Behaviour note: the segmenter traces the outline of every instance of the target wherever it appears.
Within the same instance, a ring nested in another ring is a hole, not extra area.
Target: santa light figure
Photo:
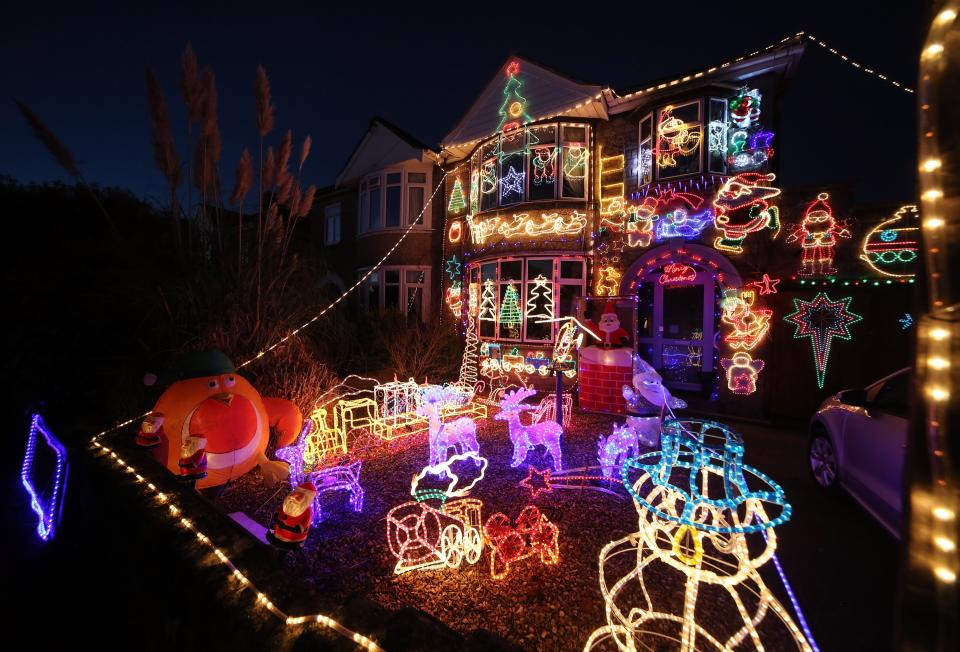
[[[152,448],[158,446],[161,442],[164,435],[163,430],[163,425],[165,418],[163,414],[158,412],[153,412],[146,417],[143,421],[140,429],[135,437],[135,444],[143,448]]]
[[[844,225],[838,224],[833,215],[832,208],[827,201],[829,197],[828,193],[820,193],[815,201],[807,207],[802,222],[788,235],[787,242],[800,241],[802,249],[802,267],[798,275],[806,277],[835,274],[837,270],[834,266],[834,249],[837,243],[837,238],[851,238],[851,233]]]
[[[267,538],[275,546],[288,549],[299,547],[303,544],[309,533],[313,516],[313,503],[317,493],[317,487],[312,482],[302,482],[285,498],[281,508],[275,513],[273,525],[267,532]]]

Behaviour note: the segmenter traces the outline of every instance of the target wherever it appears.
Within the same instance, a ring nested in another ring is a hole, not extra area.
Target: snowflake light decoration
[[[446,261],[446,272],[449,276],[451,280],[456,280],[461,274],[461,263],[457,259],[455,254],[452,258]]]
[[[848,310],[852,297],[842,298],[833,302],[826,293],[821,292],[816,295],[812,301],[808,302],[798,298],[794,299],[795,312],[784,317],[785,321],[792,323],[797,327],[794,334],[794,338],[808,337],[811,341],[816,369],[818,388],[823,388],[833,338],[848,340],[852,337],[848,327],[862,320],[862,316]]]

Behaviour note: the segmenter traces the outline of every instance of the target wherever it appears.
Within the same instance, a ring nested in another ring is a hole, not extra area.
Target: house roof
[[[369,127],[354,149],[335,181],[335,187],[338,188],[374,170],[407,160],[434,161],[438,152],[392,123],[380,117],[375,117],[370,120]]]
[[[739,81],[775,69],[790,70],[804,50],[803,31],[733,60],[695,72],[642,85],[619,93],[608,86],[579,81],[523,56],[511,56],[501,66],[455,128],[442,140],[441,145],[449,160],[458,160],[470,154],[476,143],[494,135],[500,124],[499,110],[503,103],[507,67],[514,61],[520,61],[519,79],[523,82],[519,91],[527,101],[528,123],[556,116],[606,118],[610,115],[627,111],[658,96],[675,92],[680,86],[719,81]]]
[[[524,57],[516,55],[508,58],[488,83],[460,121],[444,138],[441,143],[444,149],[458,158],[468,154],[474,143],[495,134],[500,127],[501,120],[500,109],[504,101],[504,88],[509,77],[507,68],[518,63],[520,68],[516,78],[523,84],[516,90],[526,99],[527,122],[545,119],[556,115],[607,118],[606,109],[601,99],[602,85],[580,82]]]

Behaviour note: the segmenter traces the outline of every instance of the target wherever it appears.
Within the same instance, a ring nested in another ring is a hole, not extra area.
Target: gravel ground
[[[528,464],[542,469],[549,465],[540,447],[517,470],[509,467],[512,450],[504,423],[490,419],[477,425],[481,452],[491,462],[485,477],[470,495],[483,501],[483,520],[499,510],[514,519],[524,506],[534,503],[559,529],[560,563],[546,567],[533,557],[517,563],[506,578],[497,582],[490,577],[489,552],[485,549],[479,563],[455,570],[443,569],[410,572],[397,576],[386,539],[386,513],[394,506],[410,500],[410,478],[424,466],[427,455],[425,434],[403,451],[376,449],[364,452],[361,480],[367,498],[363,513],[354,514],[336,494],[327,505],[336,512],[313,530],[304,548],[278,557],[286,579],[283,593],[300,606],[294,613],[322,610],[360,594],[387,609],[415,608],[463,634],[484,629],[524,649],[580,650],[593,630],[605,624],[604,607],[598,583],[598,553],[604,544],[637,531],[637,514],[625,492],[608,493],[587,488],[557,489],[532,498],[529,490],[518,485],[528,474]],[[216,501],[226,512],[243,511],[267,527],[286,491],[265,486],[256,471],[229,486]],[[614,420],[607,416],[575,414],[562,439],[565,469],[596,466],[596,436],[609,432]],[[719,635],[732,633],[729,624],[740,617],[721,607],[723,597],[704,590],[698,602],[698,620]],[[681,612],[683,591],[679,573],[646,574],[648,590]],[[770,649],[792,648],[781,627],[769,616],[761,630]],[[767,584],[787,604],[772,568],[765,573]],[[650,637],[651,649],[671,648],[664,639]],[[593,481],[593,486],[616,486]],[[594,468],[585,474],[599,475]]]

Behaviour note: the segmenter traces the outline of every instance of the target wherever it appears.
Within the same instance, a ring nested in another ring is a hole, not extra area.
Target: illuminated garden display
[[[318,623],[373,651],[390,630],[375,623],[378,613],[417,608],[462,635],[483,627],[523,648],[597,650],[818,649],[776,555],[779,529],[793,514],[785,490],[759,468],[744,463],[745,441],[730,425],[696,416],[715,413],[747,418],[795,417],[852,382],[865,350],[850,328],[864,320],[896,350],[913,324],[907,293],[917,270],[919,214],[915,205],[874,213],[854,207],[842,188],[796,190],[782,184],[777,165],[791,153],[774,146],[777,100],[807,38],[800,34],[752,55],[627,93],[574,80],[523,58],[511,55],[437,152],[360,171],[338,193],[359,205],[359,230],[376,259],[354,270],[328,303],[238,366],[215,351],[163,386],[150,411],[119,425],[130,437],[99,433],[90,447],[227,569],[225,580],[291,628]],[[389,360],[371,359],[331,379],[310,382],[297,401],[264,397],[240,372],[277,352],[297,356],[293,341],[357,294],[363,311],[399,310],[398,336],[388,343]],[[52,537],[62,496],[66,453],[37,416],[31,426],[23,477],[44,539]],[[193,511],[200,490],[253,546],[263,544],[275,566],[261,568]],[[41,492],[30,472],[34,451],[45,442],[58,458],[51,491]],[[441,335],[462,346],[440,377],[427,365],[446,355]],[[404,352],[399,331],[427,332],[425,348]],[[393,223],[378,230],[373,212],[380,205]],[[774,588],[764,567],[771,560],[784,582]],[[403,168],[411,159],[430,174]]]

